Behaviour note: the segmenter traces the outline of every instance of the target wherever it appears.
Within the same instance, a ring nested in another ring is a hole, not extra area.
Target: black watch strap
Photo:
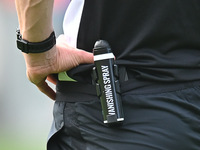
[[[17,44],[18,50],[19,48],[22,52],[27,53],[39,53],[44,52],[50,50],[56,43],[56,39],[55,34],[53,31],[51,34],[48,38],[43,41],[39,42],[30,42],[26,40],[24,40],[23,41],[22,36],[19,29],[18,28],[16,32],[17,36]]]

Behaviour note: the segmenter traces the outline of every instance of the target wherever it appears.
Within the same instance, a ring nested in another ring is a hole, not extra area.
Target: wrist
[[[56,43],[56,39],[54,31],[51,33],[49,37],[42,41],[38,42],[31,42],[27,40],[24,39],[21,34],[19,29],[18,28],[16,32],[17,34],[17,44],[18,50],[19,48],[22,52],[27,53],[40,53],[50,50]]]
[[[45,27],[41,28],[41,26],[39,27],[37,27],[29,29],[24,29],[20,27],[20,31],[22,36],[24,40],[26,40],[30,42],[39,42],[43,41],[48,38],[50,34],[54,31],[53,28],[54,27],[49,26],[51,27]]]
[[[56,46],[53,46],[51,49],[45,52],[41,53],[28,53],[30,54],[23,53],[24,59],[25,57],[26,66],[29,68],[36,68],[34,69],[41,68],[46,68],[54,66],[56,61],[57,55]]]

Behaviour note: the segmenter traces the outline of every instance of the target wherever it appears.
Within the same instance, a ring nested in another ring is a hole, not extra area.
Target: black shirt
[[[117,64],[124,66],[134,74],[135,78],[139,80],[162,81],[172,82],[177,81],[185,81],[200,80],[200,0],[120,0],[85,0],[82,14],[80,24],[77,41],[77,47],[87,51],[92,52],[95,41],[102,39],[108,41],[117,59]],[[69,72],[70,76],[77,75],[83,75],[76,70],[84,71],[87,65],[82,65],[75,69],[77,73]]]

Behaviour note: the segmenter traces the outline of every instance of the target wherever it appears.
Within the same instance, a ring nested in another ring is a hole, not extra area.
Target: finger
[[[77,50],[76,51],[79,58],[78,61],[79,59],[79,63],[93,63],[94,61],[93,54],[89,52],[79,49],[74,48],[68,45],[68,44],[64,35],[62,33],[57,39],[57,43],[62,43],[65,48]]]
[[[36,85],[40,91],[46,95],[53,100],[55,100],[56,96],[56,94],[54,90],[44,81],[45,82],[43,82],[38,85]]]
[[[57,79],[53,76],[55,75],[48,75],[47,78],[47,80],[55,85],[56,85],[57,81]]]
[[[87,52],[83,50],[79,50],[77,51],[79,54],[79,61],[80,65],[82,63],[94,63],[94,58],[93,53]]]

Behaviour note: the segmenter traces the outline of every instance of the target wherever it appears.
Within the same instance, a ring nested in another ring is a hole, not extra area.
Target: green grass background
[[[12,138],[8,137],[2,137],[1,135],[0,139],[1,143],[0,141],[0,150],[45,150],[46,148],[46,140],[42,138],[34,137],[24,137],[18,138],[18,136],[13,136]],[[24,140],[25,139],[27,140]]]

